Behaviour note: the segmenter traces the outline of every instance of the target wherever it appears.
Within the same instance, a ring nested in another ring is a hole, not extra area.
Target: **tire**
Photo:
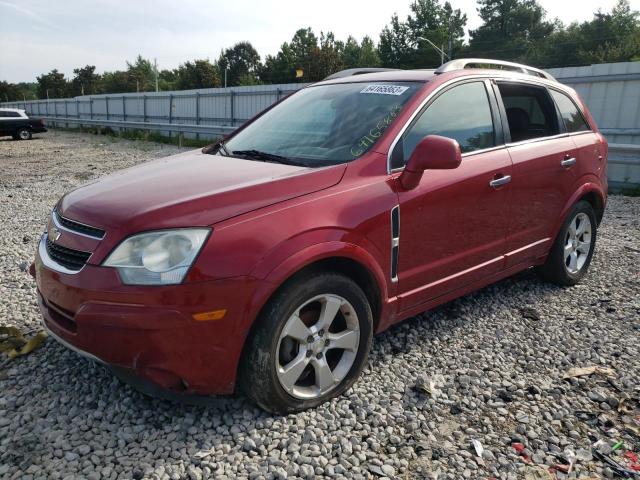
[[[265,307],[246,343],[239,371],[239,387],[247,396],[264,409],[277,414],[286,414],[311,408],[343,393],[350,388],[359,376],[366,363],[371,346],[373,333],[373,317],[367,297],[355,282],[342,275],[331,272],[291,278],[272,298]],[[336,347],[339,343],[349,348]],[[326,319],[333,318],[327,323],[322,322]]]
[[[552,246],[545,263],[538,268],[538,273],[547,281],[562,286],[572,286],[578,283],[587,273],[594,251],[597,235],[597,220],[591,204],[585,201],[580,201],[574,205],[564,222]]]
[[[25,128],[21,128],[16,132],[16,136],[13,138],[16,138],[20,140],[28,140],[32,139],[32,133],[29,129]]]

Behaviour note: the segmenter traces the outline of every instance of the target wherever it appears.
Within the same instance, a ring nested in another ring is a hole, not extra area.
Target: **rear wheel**
[[[325,273],[296,279],[287,283],[274,297],[265,308],[245,349],[241,364],[239,381],[242,391],[263,408],[274,413],[285,414],[316,406],[331,398],[340,395],[354,383],[364,367],[372,341],[373,325],[371,309],[364,293],[353,281],[341,274]]]
[[[21,128],[16,132],[16,136],[13,138],[16,138],[20,140],[30,140],[32,137],[32,133],[29,129],[25,128]]]
[[[577,284],[586,274],[591,261],[595,246],[597,231],[597,223],[595,214],[591,204],[585,201],[579,201],[573,208],[567,217],[552,247],[546,262],[538,270],[543,278],[553,283],[564,286],[571,286]]]

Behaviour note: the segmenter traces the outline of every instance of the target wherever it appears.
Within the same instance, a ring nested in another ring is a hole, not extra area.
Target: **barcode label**
[[[369,85],[363,89],[360,93],[367,94],[399,95],[403,94],[410,87],[403,86],[379,84],[377,85]]]

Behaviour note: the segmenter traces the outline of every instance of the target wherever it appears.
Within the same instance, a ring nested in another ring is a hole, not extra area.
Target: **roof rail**
[[[354,68],[342,70],[328,76],[323,80],[330,80],[352,76],[357,75],[363,74],[380,72],[397,70],[399,69],[387,68],[370,68],[365,67],[361,68]]]
[[[435,72],[437,74],[458,70],[466,68],[470,65],[482,65],[502,67],[497,69],[502,69],[516,71],[522,73],[555,81],[554,77],[548,73],[540,69],[517,63],[499,60],[476,58],[465,58],[452,60],[440,66]]]

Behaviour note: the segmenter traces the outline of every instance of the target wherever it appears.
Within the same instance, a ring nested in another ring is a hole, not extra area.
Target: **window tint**
[[[0,111],[0,117],[8,118],[9,117],[18,117],[22,116],[18,113],[20,112],[6,111]]]
[[[557,105],[567,130],[570,133],[590,130],[590,128],[575,104],[567,95],[554,90],[550,90],[551,94]]]
[[[455,87],[439,96],[432,102],[405,134],[402,141],[402,157],[394,161],[392,168],[400,167],[407,162],[411,154],[419,142],[426,136],[432,134],[448,137],[457,140],[463,153],[494,146],[495,142],[494,129],[489,101],[485,87],[482,82],[472,82]]]
[[[545,88],[535,86],[520,84],[499,83],[498,86],[506,112],[511,136],[511,142],[516,142],[559,134],[556,110],[554,105]]]

